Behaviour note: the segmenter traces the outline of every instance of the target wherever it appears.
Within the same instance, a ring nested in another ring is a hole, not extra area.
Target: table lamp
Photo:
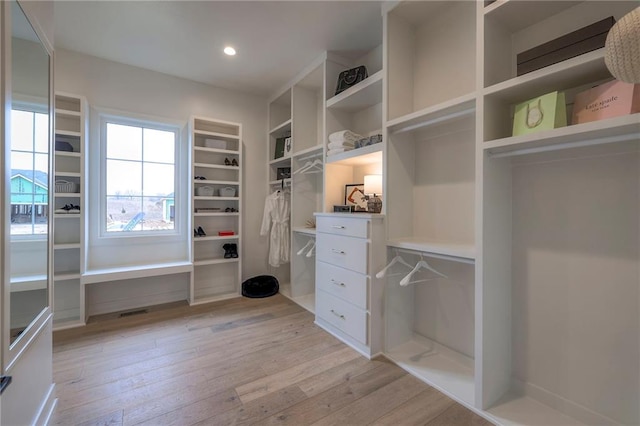
[[[382,200],[377,196],[382,194],[382,175],[365,175],[364,180],[364,192],[367,197],[368,195],[368,202],[367,204],[368,212],[373,213],[380,213],[382,209]]]

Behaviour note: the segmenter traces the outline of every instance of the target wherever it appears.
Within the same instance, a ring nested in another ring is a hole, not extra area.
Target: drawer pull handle
[[[341,225],[333,225],[332,228],[337,229],[345,229],[345,226]]]
[[[345,283],[336,281],[336,280],[332,278],[331,281],[332,283],[341,287],[346,287]]]
[[[331,313],[343,320],[347,319],[346,318],[345,316],[336,312],[335,310],[331,309]]]
[[[341,254],[344,255],[345,253],[344,251],[337,249],[332,249],[332,252],[337,254]]]

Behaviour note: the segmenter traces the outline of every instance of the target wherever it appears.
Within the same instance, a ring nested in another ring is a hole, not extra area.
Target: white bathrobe
[[[290,204],[288,191],[277,190],[266,198],[260,235],[266,236],[271,226],[269,260],[270,265],[276,267],[289,262],[290,250],[289,220],[290,216]],[[271,222],[274,222],[272,227]]]

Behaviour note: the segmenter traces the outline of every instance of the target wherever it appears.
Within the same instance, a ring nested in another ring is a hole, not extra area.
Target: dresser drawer
[[[367,312],[361,309],[321,290],[316,290],[316,314],[321,318],[340,330],[362,343],[367,345]]]
[[[331,294],[351,303],[362,309],[367,310],[368,290],[368,276],[323,262],[317,262],[316,269],[316,288]]]
[[[327,234],[318,233],[316,237],[316,258],[317,260],[364,274],[367,274],[368,244],[367,240],[349,237]]]
[[[369,220],[344,217],[335,217],[319,216],[317,219],[317,232],[362,238],[368,238]]]

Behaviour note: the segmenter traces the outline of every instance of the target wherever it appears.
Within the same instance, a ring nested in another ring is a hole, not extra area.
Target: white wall
[[[243,162],[244,198],[242,255],[244,259],[243,266],[243,279],[267,272],[267,239],[259,237],[259,229],[266,191],[263,179],[266,174],[266,160],[267,99],[222,89],[207,85],[62,49],[57,49],[55,65],[55,90],[86,96],[91,107],[111,109],[142,115],[153,116],[186,123],[191,115],[197,115],[243,123],[244,155]],[[135,300],[128,299],[129,307],[146,305],[145,301],[152,298],[144,298],[138,288]],[[101,304],[97,294],[88,294],[87,314],[92,314],[92,304]],[[179,294],[185,284],[181,280],[175,280],[176,292],[170,292],[162,282],[163,290],[166,294]],[[132,285],[149,287],[148,296],[154,296],[154,284],[142,281]],[[126,290],[125,286],[116,286],[115,291]],[[154,298],[155,303],[163,302]]]

